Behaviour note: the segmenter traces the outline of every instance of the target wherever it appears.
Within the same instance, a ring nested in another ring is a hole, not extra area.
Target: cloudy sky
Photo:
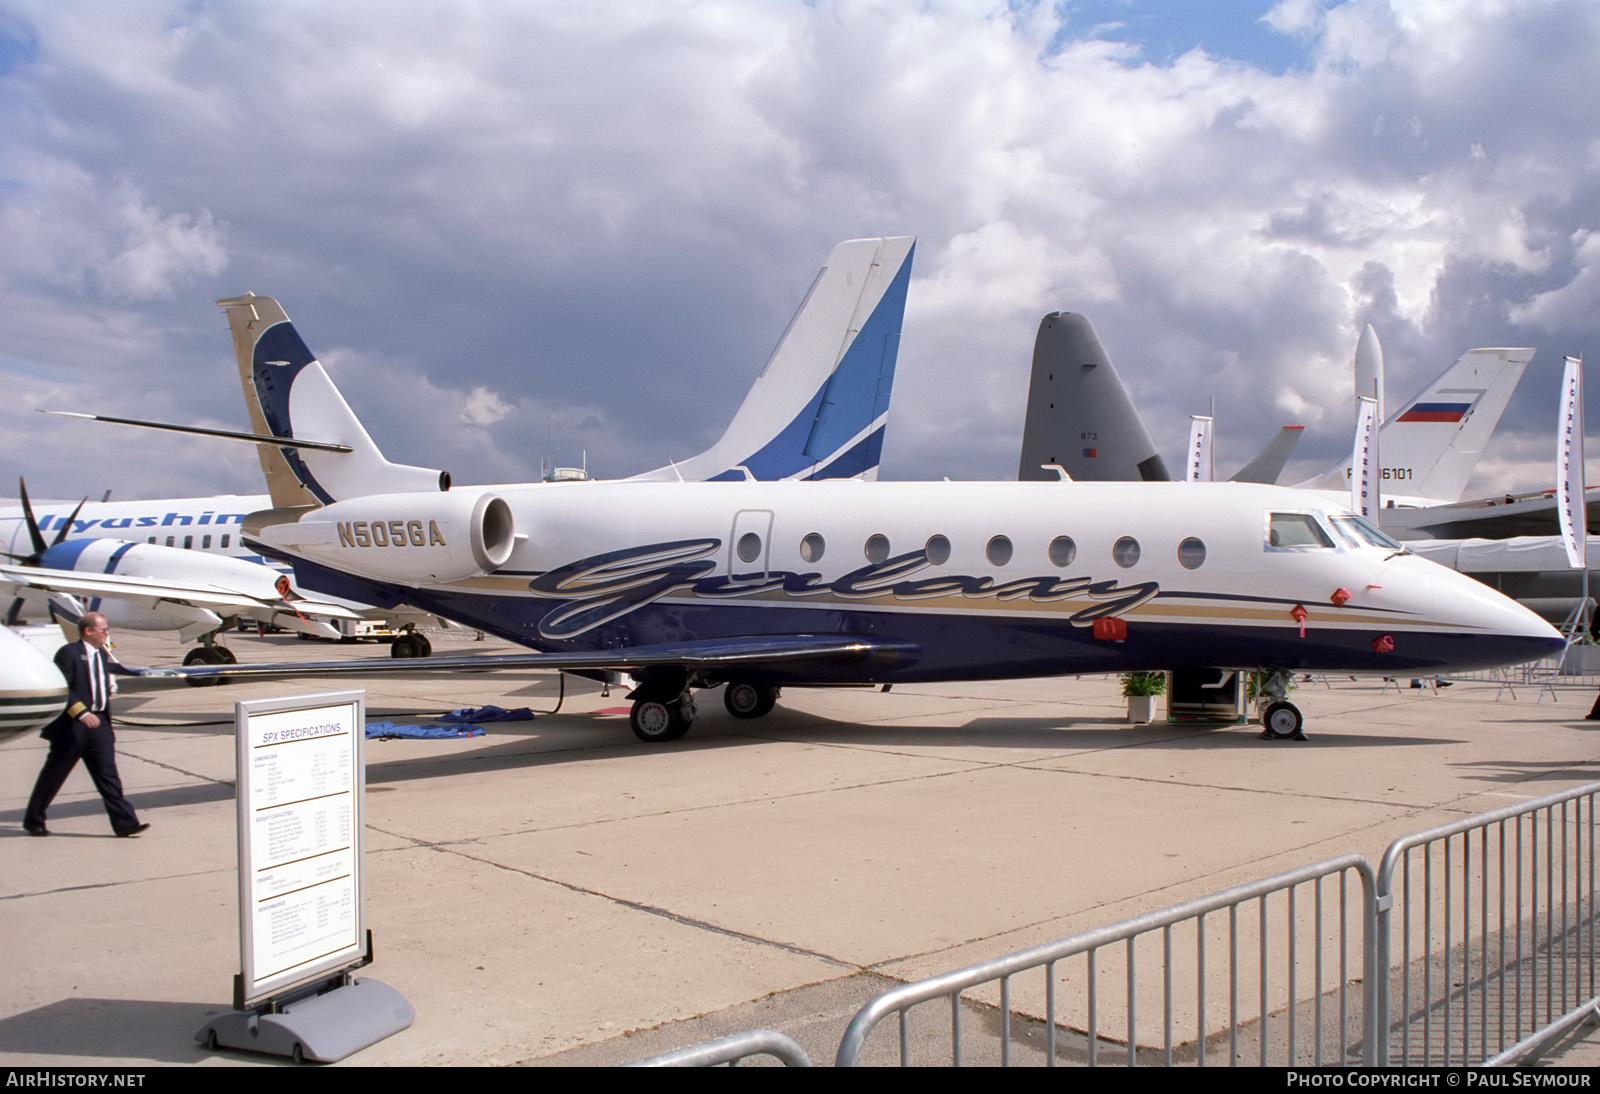
[[[1393,405],[1473,345],[1531,345],[1539,351],[1472,487],[1481,493],[1548,486],[1561,356],[1600,353],[1600,100],[1592,91],[1600,8],[1590,0],[1380,0],[988,2],[459,0],[450,3],[157,0],[0,0],[0,483],[24,474],[37,496],[175,496],[261,489],[250,447],[46,418],[41,406],[239,428],[244,421],[219,295],[277,295],[391,459],[449,468],[459,482],[530,480],[546,452],[610,478],[696,453],[720,433],[833,243],[846,237],[919,235],[883,477],[1013,478],[1032,341],[1040,316],[1061,309],[1089,314],[1174,466],[1192,414],[1217,401],[1219,470],[1242,464],[1284,422],[1308,426],[1294,469],[1309,475],[1350,449],[1352,352],[1362,324],[1373,323],[1385,347]]]

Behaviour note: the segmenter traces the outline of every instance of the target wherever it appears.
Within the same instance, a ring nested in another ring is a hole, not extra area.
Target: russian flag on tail
[[[1471,402],[1418,402],[1401,415],[1398,422],[1428,422],[1459,423],[1471,408]]]

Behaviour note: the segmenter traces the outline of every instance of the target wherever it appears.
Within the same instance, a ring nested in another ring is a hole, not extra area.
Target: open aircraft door
[[[1233,670],[1217,669],[1196,669],[1168,672],[1168,723],[1244,724],[1245,720],[1244,674]]]

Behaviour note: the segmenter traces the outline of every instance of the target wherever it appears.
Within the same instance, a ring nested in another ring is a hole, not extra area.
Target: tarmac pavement
[[[1116,680],[1088,677],[871,690],[787,690],[771,716],[739,722],[722,712],[719,690],[699,695],[701,715],[688,737],[667,746],[640,744],[628,729],[624,696],[569,677],[559,714],[491,726],[480,739],[367,742],[367,921],[376,941],[371,975],[395,988],[418,1012],[414,1026],[351,1057],[347,1064],[583,1064],[623,1062],[744,1029],[770,1025],[796,1037],[818,1063],[829,1062],[851,1014],[883,989],[1350,851],[1376,860],[1398,835],[1600,779],[1600,724],[1583,720],[1593,696],[1581,690],[1495,701],[1496,685],[1463,683],[1436,693],[1344,680],[1296,691],[1310,740],[1266,743],[1253,728],[1128,727]],[[47,746],[33,735],[0,746],[0,1044],[0,1065],[273,1064],[271,1058],[201,1049],[192,1034],[227,1006],[239,966],[232,729],[235,700],[367,686],[369,720],[408,721],[461,706],[555,707],[555,676],[501,671],[274,681],[208,689],[147,680],[125,685],[117,707],[120,774],[150,833],[119,841],[81,767],[50,810],[50,839],[26,838],[20,816]],[[245,661],[384,655],[384,649],[238,636],[229,642]],[[118,655],[127,664],[176,664],[170,640],[117,632]],[[436,638],[439,652],[505,652],[501,643]],[[1597,1062],[1581,1041],[1562,1062]]]

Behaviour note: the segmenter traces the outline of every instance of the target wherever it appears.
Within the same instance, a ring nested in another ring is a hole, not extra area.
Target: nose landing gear
[[[1284,671],[1263,673],[1256,698],[1261,721],[1264,728],[1261,737],[1268,740],[1306,740],[1303,730],[1303,717],[1299,709],[1286,698],[1294,674]]]

